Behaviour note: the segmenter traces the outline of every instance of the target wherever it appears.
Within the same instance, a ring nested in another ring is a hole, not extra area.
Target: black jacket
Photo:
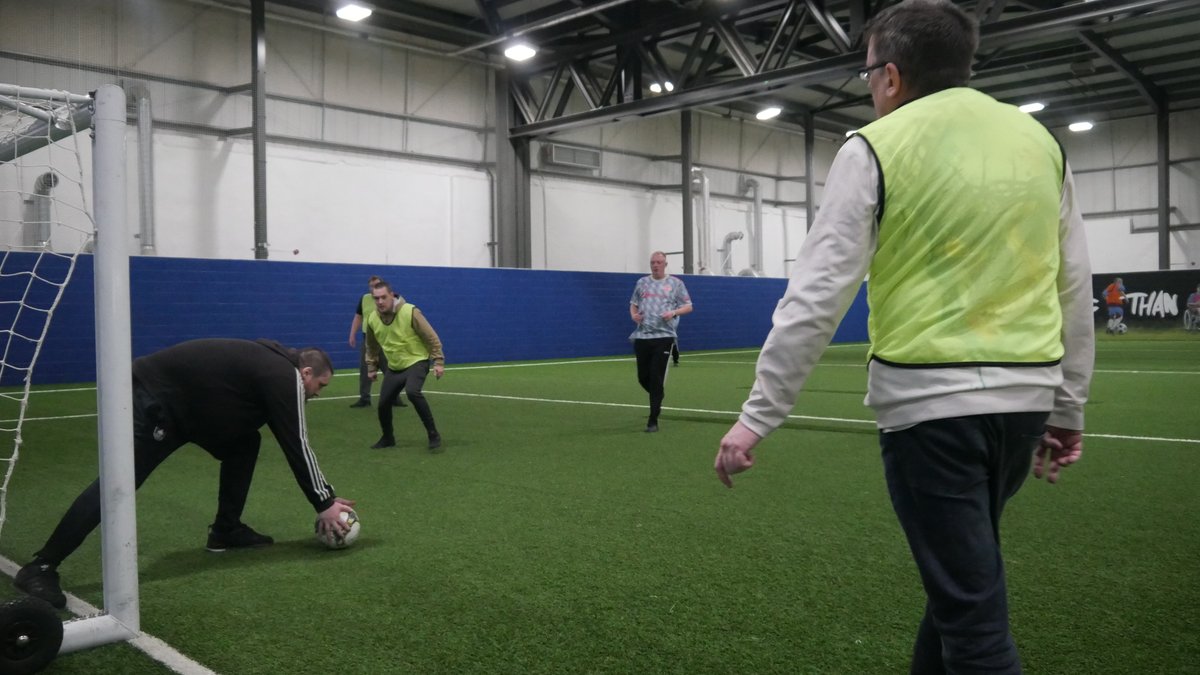
[[[336,494],[323,476],[308,441],[304,411],[305,395],[295,351],[272,341],[211,338],[188,341],[133,361],[133,378],[160,402],[171,425],[181,438],[197,444],[219,459],[240,447],[264,425],[268,425],[282,449],[300,487],[318,512],[330,507]]]

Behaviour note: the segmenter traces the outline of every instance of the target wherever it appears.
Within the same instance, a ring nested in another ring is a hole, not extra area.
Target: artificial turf
[[[344,372],[308,409],[309,434],[325,474],[341,496],[356,499],[364,533],[354,548],[326,552],[312,538],[313,515],[268,432],[244,520],[278,540],[270,549],[213,554],[203,551],[205,529],[215,509],[217,463],[191,445],[161,466],[138,493],[142,628],[218,673],[903,673],[924,599],[886,495],[876,435],[862,401],[866,381],[863,345],[832,347],[808,383],[791,420],[761,444],[758,465],[725,489],[710,468],[717,442],[732,421],[753,380],[753,351],[684,353],[681,367],[670,369],[660,433],[644,434],[645,404],[630,358],[452,366],[426,389],[445,442],[443,454],[429,454],[412,408],[396,409],[396,449],[370,450],[379,433],[373,409],[352,409],[357,374]],[[1084,458],[1055,487],[1031,479],[1006,512],[1003,530],[1014,633],[1029,673],[1189,673],[1200,663],[1200,433],[1194,412],[1200,390],[1200,337],[1182,334],[1151,339],[1100,336]],[[96,474],[94,418],[61,418],[95,412],[95,392],[84,385],[48,387],[31,397],[21,456],[11,483],[0,553],[21,563],[38,547],[75,494]],[[58,658],[49,673],[158,673],[166,670],[128,647],[106,646]],[[60,568],[66,590],[101,605],[98,538],[94,536]]]

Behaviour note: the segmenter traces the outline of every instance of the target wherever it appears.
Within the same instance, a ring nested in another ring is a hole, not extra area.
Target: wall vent
[[[599,151],[551,143],[543,146],[544,161],[548,164],[579,169],[599,170],[601,165],[601,155]]]

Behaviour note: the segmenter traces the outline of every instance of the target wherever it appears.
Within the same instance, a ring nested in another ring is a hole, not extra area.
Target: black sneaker
[[[659,431],[657,423],[649,423],[645,429],[645,433],[655,433]]]
[[[387,436],[382,436],[376,443],[371,446],[371,449],[381,449],[395,446],[395,441],[393,437]]]
[[[59,575],[54,567],[48,564],[35,562],[26,565],[20,569],[14,579],[13,586],[30,596],[43,600],[58,609],[64,609],[66,605],[66,598],[60,586]]]
[[[348,407],[353,408],[359,408],[370,407],[371,403],[369,399],[367,400],[359,399]]]
[[[434,434],[429,436],[428,441],[428,449],[432,452],[441,452],[440,448],[442,444],[440,434]]]
[[[221,552],[228,549],[247,548],[259,548],[271,545],[275,542],[272,537],[258,533],[245,524],[240,524],[235,528],[229,531],[220,531],[211,526],[209,528],[206,549],[212,552]]]
[[[408,407],[408,404],[401,398],[397,398],[393,403],[393,407]]]

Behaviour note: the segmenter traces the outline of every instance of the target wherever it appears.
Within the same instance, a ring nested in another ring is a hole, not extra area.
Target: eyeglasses
[[[885,67],[889,62],[884,61],[873,65],[868,66],[858,71],[858,75],[859,79],[865,82],[869,82],[871,71]]]

